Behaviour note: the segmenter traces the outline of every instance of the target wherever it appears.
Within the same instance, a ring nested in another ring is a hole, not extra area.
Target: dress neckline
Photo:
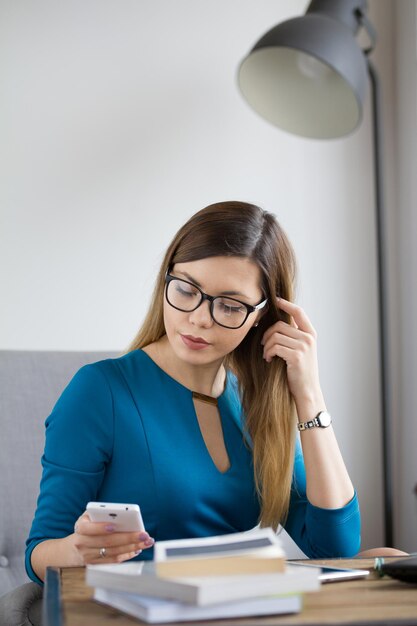
[[[219,400],[225,395],[229,380],[229,374],[227,368],[225,371],[225,383],[224,388],[222,392],[219,396],[215,397],[200,393],[195,391],[184,385],[174,378],[163,369],[154,361],[150,355],[141,348],[138,348],[137,351],[144,355],[148,358],[151,362],[163,375],[169,379],[175,384],[192,395],[192,398],[215,405],[218,405]]]

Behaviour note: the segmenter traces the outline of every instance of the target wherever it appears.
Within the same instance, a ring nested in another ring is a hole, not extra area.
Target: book
[[[158,576],[168,578],[199,576],[233,575],[246,574],[255,574],[281,572],[285,570],[285,559],[273,553],[272,554],[231,556],[215,558],[189,559],[178,559],[163,562],[155,563],[155,569]]]
[[[86,565],[86,583],[91,586],[114,590],[129,592],[147,596],[163,598],[201,606],[271,595],[284,595],[290,593],[299,593],[318,590],[320,586],[319,575],[321,569],[309,566],[304,569],[301,565],[296,568],[287,567],[286,571],[282,572],[262,574],[251,574],[220,576],[164,578],[157,576],[155,570],[153,562],[131,562],[118,564]]]
[[[149,623],[161,623],[183,621],[193,621],[223,618],[233,618],[247,616],[257,616],[296,613],[302,609],[302,596],[298,594],[283,596],[273,596],[261,597],[205,606],[197,606],[189,605],[179,602],[124,592],[119,592],[97,587],[94,592],[94,600],[133,616]]]
[[[243,532],[219,536],[191,539],[160,541],[156,543],[154,553],[156,575],[163,577],[230,575],[281,572],[285,570],[285,554],[282,548],[280,540],[271,528],[266,528],[247,533]]]

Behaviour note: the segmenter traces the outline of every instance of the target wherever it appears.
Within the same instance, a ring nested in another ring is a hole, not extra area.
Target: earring
[[[258,327],[259,323],[260,322],[256,322],[253,326],[254,327]]]

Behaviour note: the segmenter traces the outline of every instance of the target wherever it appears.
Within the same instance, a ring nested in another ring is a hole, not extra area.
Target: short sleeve
[[[84,510],[88,501],[95,500],[104,476],[106,466],[112,455],[114,425],[113,414],[113,400],[111,390],[103,368],[100,363],[85,366],[79,370],[61,395],[45,424],[45,446],[42,462],[43,469],[37,506],[29,537],[26,543],[26,570],[31,579],[40,583],[31,566],[30,557],[34,546],[46,539],[62,538],[72,533],[75,521]]]

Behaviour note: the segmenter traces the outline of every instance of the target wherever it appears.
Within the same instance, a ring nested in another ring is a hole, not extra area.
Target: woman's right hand
[[[74,527],[74,534],[70,536],[80,565],[104,563],[119,563],[133,558],[139,554],[143,549],[147,549],[154,545],[154,539],[150,537],[146,531],[132,532],[117,532],[112,524],[105,522],[92,522],[89,517],[86,511],[78,519]]]

